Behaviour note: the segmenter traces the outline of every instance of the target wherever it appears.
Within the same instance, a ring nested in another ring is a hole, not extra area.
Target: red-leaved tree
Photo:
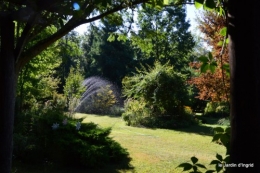
[[[226,47],[221,44],[225,38],[220,33],[221,29],[226,26],[226,20],[222,17],[214,13],[210,12],[204,12],[198,19],[198,28],[204,35],[203,39],[208,45],[212,47],[212,54],[217,65],[215,72],[208,71],[204,73],[200,73],[200,76],[192,77],[189,82],[194,85],[198,88],[199,92],[197,97],[202,100],[209,100],[213,102],[227,102],[229,99],[229,94],[230,86],[228,68],[227,64],[229,63],[228,55],[228,51]],[[200,62],[193,62],[189,64],[199,73],[202,63]]]

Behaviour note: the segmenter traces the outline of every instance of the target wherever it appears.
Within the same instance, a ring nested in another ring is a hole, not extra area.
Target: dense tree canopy
[[[183,68],[188,66],[188,62],[190,62],[190,53],[194,45],[194,42],[192,37],[190,31],[188,31],[190,25],[186,20],[185,8],[181,7],[166,7],[162,9],[158,9],[151,7],[146,7],[138,10],[138,15],[136,24],[138,31],[132,33],[131,37],[132,45],[140,49],[142,53],[141,57],[137,57],[141,60],[146,58],[151,66],[155,60],[165,63],[169,61],[175,66],[175,70],[179,71],[183,70]]]

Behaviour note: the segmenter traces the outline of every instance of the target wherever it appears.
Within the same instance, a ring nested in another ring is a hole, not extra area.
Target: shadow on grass
[[[130,163],[131,160],[133,160],[129,157],[125,158],[123,159],[125,160],[121,160],[121,162],[117,164],[113,163],[102,166],[104,167],[94,168],[85,168],[65,167],[67,166],[60,167],[54,166],[50,164],[48,165],[42,165],[24,164],[20,162],[16,161],[13,161],[12,172],[13,173],[87,173],[114,173],[131,172],[135,172],[134,169],[134,168]]]
[[[102,117],[117,118],[121,118],[121,115],[106,114],[88,114],[80,113],[76,113],[76,118],[88,118],[88,116],[98,117]]]
[[[192,125],[192,126],[184,128],[174,129],[177,131],[179,131],[189,133],[193,133],[201,135],[213,136],[214,133],[213,128],[214,127],[203,125]]]
[[[222,118],[217,118],[201,116],[196,116],[197,119],[201,120],[202,124],[198,125],[194,125],[186,128],[175,129],[178,131],[180,131],[190,133],[196,133],[196,134],[212,136],[214,135],[214,131],[213,130],[214,126],[221,126],[223,125],[219,124],[219,120],[224,119]]]
[[[221,118],[208,117],[204,116],[196,116],[194,117],[202,121],[203,124],[217,125],[219,121]]]

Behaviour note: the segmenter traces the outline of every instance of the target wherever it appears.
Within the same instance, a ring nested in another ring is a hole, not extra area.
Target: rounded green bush
[[[193,121],[191,115],[185,112],[184,104],[187,99],[188,95],[186,88],[185,80],[185,76],[179,73],[175,72],[172,66],[167,63],[163,65],[158,62],[156,62],[153,68],[149,66],[146,69],[143,65],[141,70],[137,69],[138,73],[133,76],[129,77],[125,77],[122,82],[123,84],[123,93],[127,100],[125,104],[125,113],[122,114],[124,120],[127,121],[127,124],[136,126],[140,125],[149,126],[159,126],[169,128],[176,127],[182,125],[190,124],[191,121]]]

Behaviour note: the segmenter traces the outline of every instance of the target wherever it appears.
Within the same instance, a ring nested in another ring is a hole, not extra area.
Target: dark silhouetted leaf
[[[198,159],[194,156],[190,158],[192,159],[191,160],[193,164],[197,163],[198,161]]]
[[[183,163],[178,166],[179,167],[183,167],[183,171],[186,171],[192,169],[192,164],[188,163]]]
[[[196,166],[202,168],[206,169],[206,167],[204,165],[197,163]]]
[[[225,130],[221,127],[215,127],[214,130],[214,132],[223,133],[224,131]]]
[[[216,157],[219,161],[223,161],[223,159],[221,155],[217,154],[216,153]]]

